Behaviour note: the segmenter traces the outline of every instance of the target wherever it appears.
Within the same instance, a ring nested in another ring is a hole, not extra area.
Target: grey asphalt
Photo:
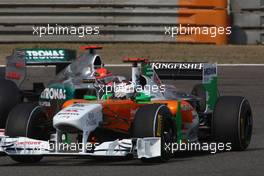
[[[5,74],[5,68],[1,67],[3,68],[0,68],[0,78],[3,78]]]
[[[137,176],[144,175],[155,176],[189,175],[202,176],[206,175],[215,176],[225,175],[236,176],[248,176],[263,175],[264,169],[264,119],[263,115],[264,111],[264,67],[219,67],[219,88],[221,95],[238,95],[245,96],[250,102],[252,107],[254,118],[254,129],[251,144],[247,151],[239,152],[226,152],[214,154],[201,153],[197,154],[184,154],[177,157],[166,163],[156,164],[143,164],[137,160],[94,160],[86,158],[64,157],[49,157],[45,158],[38,164],[25,165],[16,163],[6,156],[0,157],[0,174],[5,176],[14,175],[34,175],[39,176],[54,175],[110,175]],[[190,81],[170,81],[180,89],[189,92],[192,85],[196,82]],[[114,68],[115,73],[128,75],[129,68]]]

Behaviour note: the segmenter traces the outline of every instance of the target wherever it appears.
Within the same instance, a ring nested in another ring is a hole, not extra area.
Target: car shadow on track
[[[17,163],[13,161],[10,158],[10,164],[0,164],[0,167],[12,167],[17,166],[21,167],[36,166],[63,166],[61,167],[70,166],[142,166],[142,167],[146,166],[150,166],[161,165],[170,163],[185,162],[192,161],[194,157],[205,157],[211,155],[213,155],[209,152],[181,152],[175,154],[174,158],[173,158],[166,162],[141,162],[140,160],[129,158],[104,158],[106,157],[101,158],[81,157],[46,157],[41,161],[38,163],[31,164]],[[250,148],[247,150],[242,152],[251,152],[260,151],[264,150],[264,148]],[[219,152],[222,153],[227,153],[225,152]],[[0,159],[4,157],[3,155]]]
[[[65,157],[53,158],[47,157],[38,163],[29,164],[27,163],[17,163],[13,161],[10,158],[10,164],[0,164],[0,168],[3,167],[10,167],[17,166],[21,167],[36,166],[63,166],[61,167],[70,166],[147,166],[160,165],[168,163],[177,162],[181,162],[191,160],[189,159],[182,158],[176,159],[172,159],[166,162],[141,162],[140,160],[127,158],[107,158],[93,159],[89,158],[71,157]]]
[[[256,148],[250,148],[242,152],[251,152],[260,151],[264,151],[264,147],[261,148],[260,147]]]
[[[25,167],[30,166],[63,166],[61,167],[68,166],[149,166],[166,164],[171,163],[181,162],[193,160],[190,158],[193,156],[209,155],[208,154],[199,152],[199,153],[194,154],[190,154],[190,152],[186,152],[179,155],[178,155],[168,161],[164,162],[143,162],[140,160],[129,158],[108,158],[102,157],[102,158],[80,157],[46,157],[41,161],[38,163],[28,164],[30,163],[17,163],[11,160],[12,159],[7,160],[13,162],[9,164],[0,164],[0,167],[25,166]]]

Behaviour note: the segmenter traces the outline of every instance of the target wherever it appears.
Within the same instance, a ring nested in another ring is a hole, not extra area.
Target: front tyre
[[[45,123],[46,125],[48,119],[46,114],[43,108],[36,103],[24,103],[17,105],[10,113],[7,120],[6,127],[6,135],[10,137],[26,137],[34,139],[43,140],[48,140],[49,136],[48,132],[45,129]],[[37,156],[29,155],[14,155],[10,157],[17,162],[30,163],[35,163],[41,160],[43,156],[35,155]]]
[[[12,108],[16,106],[16,104],[20,103],[21,101],[21,97],[19,89],[15,83],[9,80],[1,79],[0,80],[0,128],[4,128],[6,123],[6,120],[10,111],[12,110]]]
[[[161,137],[161,155],[159,158],[151,159],[147,159],[143,158],[142,161],[148,162],[159,161],[165,161],[169,160],[172,156],[172,155],[171,151],[167,150],[166,149],[165,144],[167,144],[172,143],[176,141],[176,127],[174,121],[172,120],[172,116],[167,106],[160,104],[150,104],[141,107],[137,110],[133,124],[132,129],[132,136],[135,138],[156,137]]]

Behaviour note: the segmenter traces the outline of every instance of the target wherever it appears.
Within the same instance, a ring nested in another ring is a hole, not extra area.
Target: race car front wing
[[[4,129],[0,129],[0,143],[0,145],[3,138],[5,138],[5,130]],[[2,149],[1,145],[0,146],[0,154],[4,152],[3,147]]]
[[[47,141],[37,140],[25,137],[21,137],[15,138],[3,137],[0,146],[7,155],[41,155],[46,156],[50,155],[55,156],[53,155],[68,156],[66,155],[75,156],[91,156],[116,157],[114,156],[121,157],[131,155],[135,158],[153,158],[161,156],[161,141],[159,137],[141,138],[130,139],[126,139],[111,141],[101,143],[95,146],[92,151],[82,152],[84,151],[62,151],[59,147],[60,144],[57,144],[51,141]]]

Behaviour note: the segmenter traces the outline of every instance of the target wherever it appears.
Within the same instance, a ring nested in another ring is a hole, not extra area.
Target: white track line
[[[242,67],[247,66],[252,66],[256,67],[257,65],[257,67],[262,66],[260,67],[264,66],[264,64],[217,64],[218,66],[223,67],[237,67],[244,66]],[[132,65],[129,64],[107,64],[104,66],[109,67],[127,67]]]
[[[43,67],[57,67],[54,65],[46,65],[48,66],[40,65],[31,65],[30,67],[42,68]],[[0,65],[0,69],[2,67],[6,67],[6,65]]]
[[[218,66],[223,67],[249,67],[247,66],[256,67],[263,67],[264,65],[264,64],[218,64]],[[128,64],[105,64],[106,67],[129,67],[132,65]],[[44,66],[31,66],[34,67],[46,67]],[[4,67],[7,65],[0,65],[0,67]],[[47,66],[50,67],[55,67],[53,66]]]
[[[264,66],[264,64],[218,64],[218,66],[227,67],[234,67],[247,66],[259,67],[260,65],[260,67]]]
[[[130,64],[105,64],[106,67],[129,67],[132,65]]]

